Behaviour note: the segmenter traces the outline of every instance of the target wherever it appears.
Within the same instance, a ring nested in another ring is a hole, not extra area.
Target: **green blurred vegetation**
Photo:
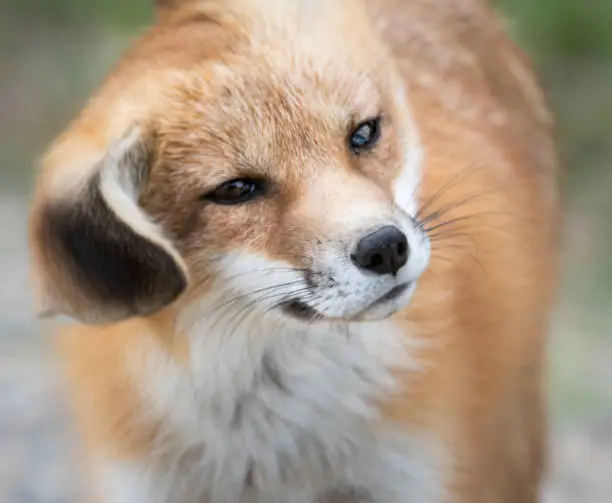
[[[496,0],[501,10],[511,17],[510,30],[529,52],[537,67],[546,87],[557,116],[561,148],[564,155],[571,184],[580,183],[586,174],[596,173],[612,160],[612,148],[609,131],[612,121],[612,0]]]
[[[51,24],[61,28],[76,29],[87,29],[87,25],[107,23],[128,27],[133,27],[150,19],[152,0],[51,0],[4,0],[2,9],[14,19],[21,19],[30,22]]]
[[[609,25],[612,20],[612,3],[607,0],[590,0],[586,1],[566,0],[499,0],[495,2],[505,11],[520,21],[520,33],[526,43],[541,55],[550,58],[551,62],[573,58],[585,58],[612,57],[612,31]]]

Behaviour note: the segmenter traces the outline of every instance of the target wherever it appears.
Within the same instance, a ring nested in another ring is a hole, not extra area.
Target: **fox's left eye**
[[[354,153],[358,154],[371,148],[377,143],[380,137],[380,117],[376,117],[376,118],[365,121],[359,124],[352,132],[349,138],[349,144],[351,149]]]
[[[217,204],[227,205],[231,205],[243,203],[262,195],[265,191],[264,181],[246,178],[244,179],[237,179],[231,180],[220,185],[212,191],[204,195],[202,199],[210,201]]]

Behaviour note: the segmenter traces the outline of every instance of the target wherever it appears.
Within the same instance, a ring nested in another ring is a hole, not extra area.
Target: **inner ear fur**
[[[126,136],[105,155],[76,194],[68,194],[58,198],[48,197],[40,201],[31,221],[31,236],[35,259],[34,270],[43,315],[67,315],[83,322],[99,324],[118,321],[132,317],[151,315],[174,301],[187,287],[189,277],[184,263],[171,243],[138,205],[139,192],[146,181],[153,158],[149,143],[135,130]]]

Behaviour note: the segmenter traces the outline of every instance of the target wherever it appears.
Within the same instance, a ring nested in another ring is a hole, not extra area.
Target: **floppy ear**
[[[134,130],[115,145],[89,173],[78,189],[70,189],[68,194],[43,193],[36,201],[30,224],[34,279],[38,288],[43,315],[65,314],[86,323],[103,323],[117,321],[130,317],[150,315],[172,302],[184,291],[188,282],[186,267],[176,250],[157,225],[152,222],[138,205],[139,192],[148,174],[152,157],[151,152],[138,131]]]

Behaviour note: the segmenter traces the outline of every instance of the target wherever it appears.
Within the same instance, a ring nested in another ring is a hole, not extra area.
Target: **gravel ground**
[[[77,501],[82,479],[74,452],[76,440],[63,404],[56,371],[32,315],[32,307],[26,283],[25,202],[23,198],[0,195],[0,277],[4,285],[0,294],[0,503],[71,503]],[[553,429],[551,477],[545,492],[545,503],[609,503],[612,499],[612,414],[606,417],[602,414],[590,421],[582,420],[558,421]],[[612,397],[603,394],[595,399],[611,404]],[[612,374],[607,359],[606,374],[612,384]],[[587,359],[592,356],[587,346]]]

